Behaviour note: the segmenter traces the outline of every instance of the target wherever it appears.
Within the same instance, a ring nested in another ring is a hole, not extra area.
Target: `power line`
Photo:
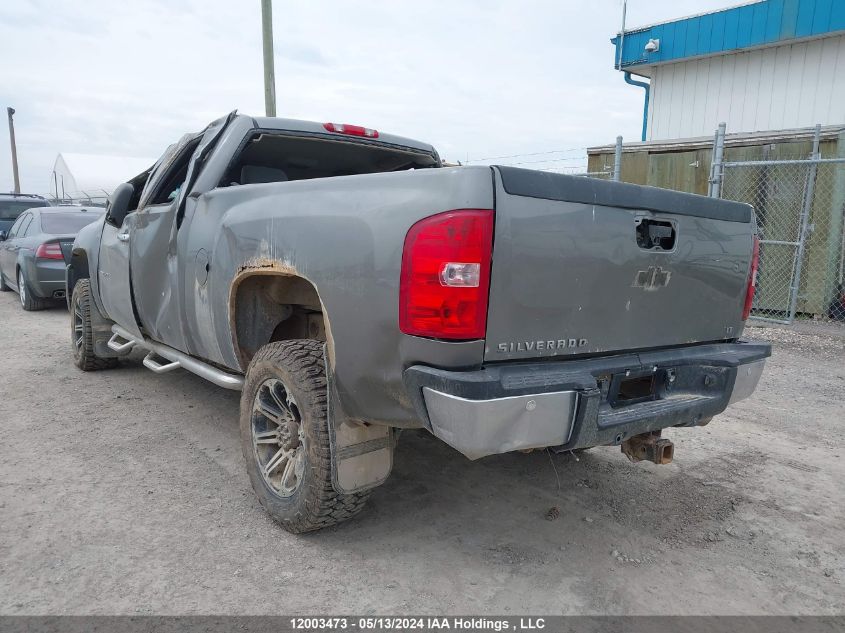
[[[541,168],[536,170],[541,171],[550,171],[571,170],[575,170],[579,169],[586,170],[588,166],[586,165],[575,165],[573,166],[554,167],[548,168]]]
[[[574,161],[583,160],[583,157],[577,156],[573,157],[550,159],[545,159],[529,161],[523,161],[512,163],[508,163],[507,166],[525,165],[532,164],[536,164],[558,162]]]
[[[588,147],[583,147],[581,148],[572,148],[529,153],[510,155],[497,156],[467,160],[467,162],[478,162],[490,160],[496,160],[544,155],[559,153],[566,153],[586,151]]]

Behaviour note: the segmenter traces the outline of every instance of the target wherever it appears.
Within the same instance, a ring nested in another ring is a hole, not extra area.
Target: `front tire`
[[[92,304],[89,279],[80,279],[75,285],[70,303],[71,339],[75,366],[84,371],[93,371],[112,368],[116,366],[118,362],[117,358],[105,358],[97,356],[94,351],[94,335],[91,316],[91,310],[96,309]]]
[[[303,339],[266,344],[258,351],[248,367],[241,399],[240,426],[242,449],[251,483],[260,503],[275,520],[291,533],[301,533],[324,528],[351,518],[363,508],[369,493],[339,494],[332,487],[330,441],[327,412],[327,385],[322,342]]]
[[[45,309],[48,306],[46,300],[36,297],[33,293],[25,277],[22,268],[18,272],[18,291],[22,308],[26,311],[37,311]]]

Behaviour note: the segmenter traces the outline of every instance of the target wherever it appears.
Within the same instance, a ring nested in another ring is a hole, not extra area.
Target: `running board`
[[[143,360],[143,365],[155,373],[162,374],[181,367],[181,363],[178,361],[172,361],[164,364],[158,363],[155,359],[158,355],[155,351],[150,351]]]
[[[112,350],[119,353],[129,352],[135,345],[135,340],[128,340],[116,332],[113,332],[113,334],[106,344]]]
[[[125,351],[137,346],[145,349],[149,352],[143,361],[144,366],[158,374],[165,373],[181,367],[221,387],[238,391],[242,390],[244,381],[242,376],[226,372],[177,350],[152,340],[146,337],[140,338],[131,334],[119,326],[115,325],[111,329],[114,335],[109,341],[108,346],[115,351]],[[166,363],[157,362],[157,358],[170,361]]]

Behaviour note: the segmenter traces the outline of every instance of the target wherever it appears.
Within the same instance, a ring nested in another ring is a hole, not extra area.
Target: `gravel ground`
[[[290,614],[294,613],[571,614],[842,614],[845,610],[845,329],[833,325],[750,329],[746,335],[772,341],[776,348],[757,393],[702,428],[667,432],[676,443],[675,462],[667,466],[628,463],[618,448],[599,448],[583,455],[511,454],[470,462],[431,436],[416,432],[402,435],[392,479],[374,493],[364,514],[348,524],[302,537],[289,535],[267,518],[251,492],[240,454],[237,432],[238,397],[184,372],[159,377],[143,369],[136,354],[114,371],[83,374],[71,365],[68,317],[64,308],[24,314],[13,293],[0,294],[0,348],[3,354],[0,406],[0,609],[1,614]],[[557,519],[546,519],[551,507],[560,509]]]

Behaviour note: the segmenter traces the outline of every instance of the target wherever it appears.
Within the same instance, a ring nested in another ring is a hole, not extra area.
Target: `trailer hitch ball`
[[[672,441],[665,438],[660,438],[661,432],[657,432],[641,434],[630,438],[621,443],[621,450],[628,458],[631,462],[649,461],[659,465],[672,463],[674,452],[674,445]]]

